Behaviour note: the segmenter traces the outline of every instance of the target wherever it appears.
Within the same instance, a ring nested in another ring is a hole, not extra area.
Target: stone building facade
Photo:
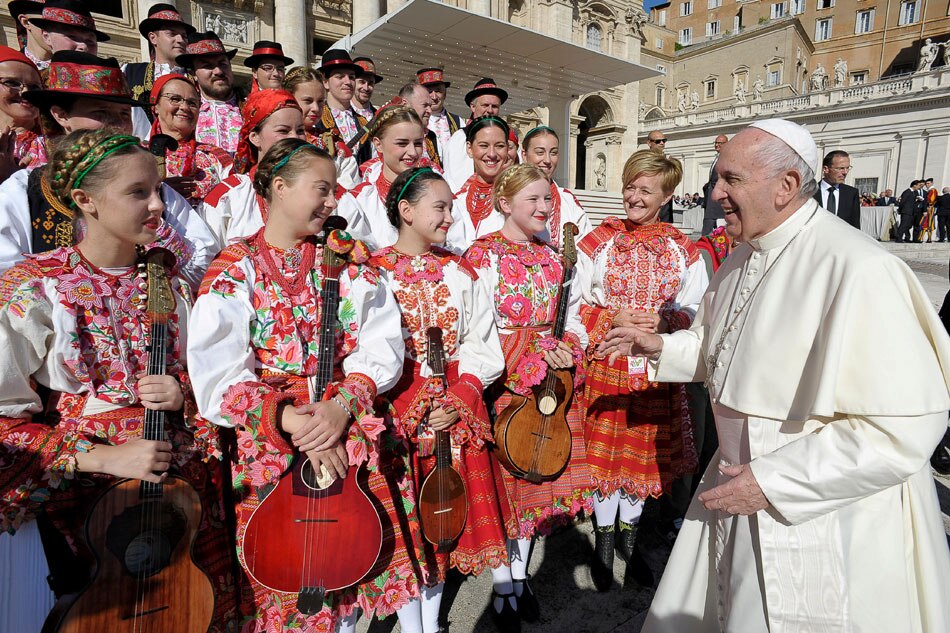
[[[317,62],[325,50],[342,37],[363,28],[402,5],[404,0],[213,0],[206,2],[176,1],[183,16],[201,30],[215,30],[228,48],[238,48],[233,67],[238,81],[249,82],[249,74],[242,64],[257,39],[280,40],[286,54],[298,61]],[[445,0],[450,4],[521,26],[630,61],[638,62],[648,19],[639,0]],[[630,84],[575,99],[570,106],[572,118],[572,152],[562,159],[571,161],[567,186],[617,192],[623,160],[637,147],[638,84]],[[148,51],[136,27],[151,5],[159,0],[106,0],[90,4],[103,10],[94,14],[100,29],[110,34],[111,40],[100,45],[100,54],[118,58],[120,62],[139,61]],[[538,123],[548,123],[548,109],[542,108],[510,115],[511,123],[523,133]],[[16,47],[15,28],[8,12],[0,13],[1,42]],[[381,85],[379,104],[393,96],[389,92],[415,77],[395,77]],[[468,89],[455,78],[452,90]],[[386,76],[386,68],[377,67],[381,75]],[[439,66],[439,59],[431,59],[431,65]]]

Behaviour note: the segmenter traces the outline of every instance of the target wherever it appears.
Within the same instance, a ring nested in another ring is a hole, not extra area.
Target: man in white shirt
[[[204,33],[189,34],[187,53],[176,58],[178,64],[192,71],[201,94],[201,104],[195,134],[195,141],[217,146],[233,155],[237,149],[243,120],[240,110],[239,100],[233,85],[234,81],[231,61],[236,54],[236,49],[226,50],[218,36],[212,30]]]
[[[36,65],[38,70],[45,70],[48,66],[52,52],[48,44],[43,40],[42,31],[39,27],[31,24],[30,20],[41,16],[44,4],[43,0],[13,0],[7,4],[9,12],[15,23],[18,42],[23,53]]]
[[[362,71],[356,74],[354,95],[351,103],[355,111],[361,116],[368,121],[372,119],[376,112],[376,108],[371,103],[376,85],[382,82],[384,77],[376,73],[375,63],[370,57],[357,57],[353,61]]]
[[[459,130],[453,134],[443,155],[442,159],[445,170],[445,176],[453,191],[458,191],[474,173],[474,165],[466,150],[466,140],[464,130]],[[466,95],[465,100],[471,111],[471,120],[484,116],[499,116],[501,107],[507,100],[508,92],[496,85],[492,78],[481,78]]]
[[[443,157],[450,139],[453,134],[463,128],[465,124],[459,116],[448,111],[445,106],[445,101],[451,82],[445,81],[442,69],[438,68],[425,68],[417,71],[417,82],[428,90],[430,101],[431,112],[428,124],[428,129],[435,133],[438,153]]]

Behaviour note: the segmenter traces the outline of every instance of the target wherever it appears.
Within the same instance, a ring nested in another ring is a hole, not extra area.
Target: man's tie
[[[837,215],[837,211],[836,198],[835,194],[836,192],[836,187],[830,187],[828,191],[827,210],[833,214]]]

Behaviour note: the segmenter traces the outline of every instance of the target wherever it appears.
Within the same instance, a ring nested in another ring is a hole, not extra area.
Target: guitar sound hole
[[[331,476],[323,466],[319,475],[314,469],[310,460],[307,458],[301,468],[301,479],[306,486],[312,490],[321,491],[326,490],[336,481],[335,477]]]
[[[125,552],[124,562],[127,570],[133,575],[147,577],[155,574],[168,565],[173,548],[166,535],[159,531],[155,530],[137,535],[129,544]]]
[[[179,507],[167,502],[152,501],[128,508],[112,520],[107,530],[106,541],[108,550],[121,561],[128,574],[135,576],[150,576],[159,572],[167,566],[176,547],[187,531],[188,523],[187,517]]]
[[[557,401],[555,395],[548,393],[544,393],[538,401],[538,410],[544,415],[552,415],[555,411],[557,407]]]

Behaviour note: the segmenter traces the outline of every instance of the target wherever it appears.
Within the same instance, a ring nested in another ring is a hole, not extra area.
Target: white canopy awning
[[[503,113],[519,112],[551,102],[568,102],[582,95],[659,75],[658,71],[521,27],[434,0],[412,0],[363,29],[336,42],[333,47],[349,50],[353,56],[368,56],[374,60],[378,73],[386,78],[386,84],[380,92],[389,95],[404,83],[416,80],[416,70],[427,67],[442,67],[446,80],[453,84],[448,94],[449,109],[465,116],[469,111],[464,102],[464,96],[481,77],[490,77],[510,94]]]

